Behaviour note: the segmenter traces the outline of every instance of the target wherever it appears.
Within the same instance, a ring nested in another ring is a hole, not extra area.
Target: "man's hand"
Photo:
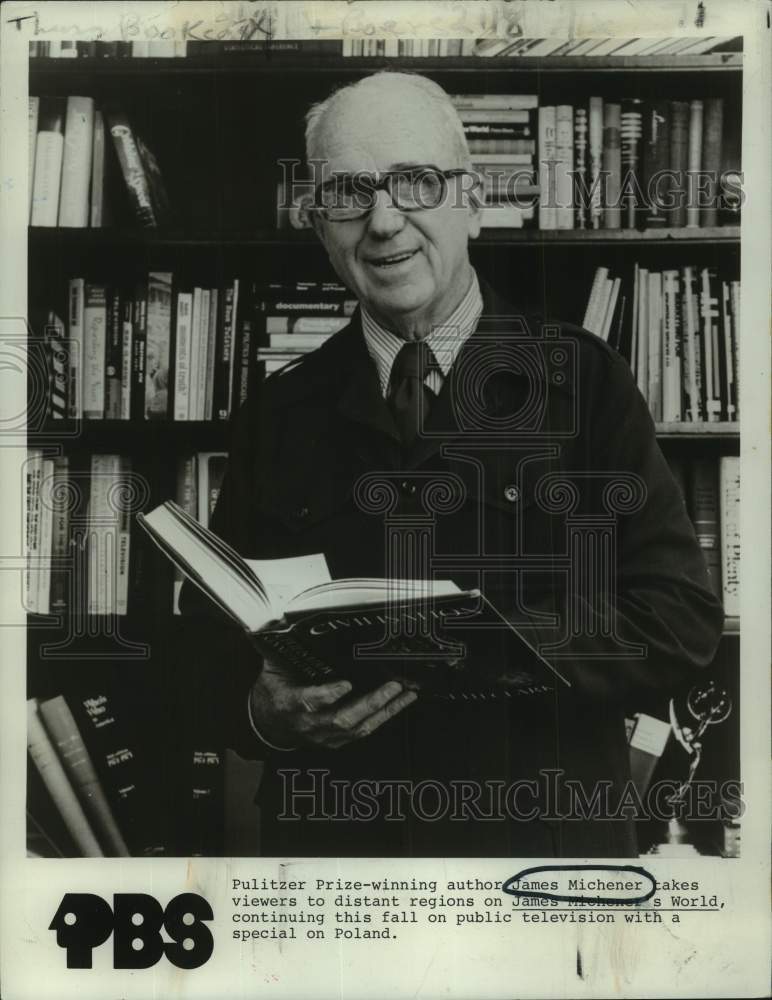
[[[338,748],[369,735],[417,699],[417,694],[411,690],[405,690],[399,682],[392,681],[354,700],[346,699],[353,688],[349,681],[340,681],[314,686],[297,686],[279,665],[266,660],[250,695],[252,716],[259,731],[269,741],[280,747],[294,748],[302,744],[330,748]]]

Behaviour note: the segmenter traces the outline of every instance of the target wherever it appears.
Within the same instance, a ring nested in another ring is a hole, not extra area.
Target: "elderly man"
[[[514,304],[501,301],[470,265],[468,245],[481,228],[463,129],[450,100],[438,85],[419,76],[381,72],[339,90],[307,115],[307,155],[324,167],[309,216],[332,265],[361,305],[349,325],[316,351],[267,381],[239,415],[226,478],[212,527],[247,557],[270,558],[324,551],[334,577],[388,575],[384,521],[356,499],[356,483],[373,471],[394,485],[396,514],[423,515],[421,484],[448,476],[463,485],[461,505],[449,513],[433,512],[432,563],[425,575],[450,576],[463,586],[478,586],[572,684],[546,696],[487,703],[453,703],[431,700],[392,681],[360,695],[345,680],[304,688],[280,663],[260,662],[234,639],[232,676],[244,680],[231,703],[230,743],[268,762],[261,797],[265,853],[306,855],[629,856],[636,852],[630,808],[624,717],[713,659],[723,619],[680,495],[656,443],[653,425],[624,360],[598,338],[566,324],[543,331],[539,318],[519,316],[516,278],[507,291]]]

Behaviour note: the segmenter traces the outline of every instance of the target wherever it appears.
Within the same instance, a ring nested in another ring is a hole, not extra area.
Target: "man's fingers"
[[[418,695],[414,690],[403,692],[391,700],[378,711],[363,721],[356,729],[353,735],[357,738],[362,738],[371,734],[381,726],[417,700]]]
[[[328,684],[301,688],[296,691],[297,706],[301,711],[314,712],[334,704],[353,690],[350,681],[341,680]]]
[[[345,731],[354,730],[367,719],[382,709],[391,701],[403,692],[403,688],[401,684],[395,681],[390,681],[378,688],[335,712],[331,721],[336,728]]]

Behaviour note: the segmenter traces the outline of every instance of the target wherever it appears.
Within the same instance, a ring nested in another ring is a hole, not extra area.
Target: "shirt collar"
[[[446,377],[464,343],[475,330],[483,308],[483,303],[477,276],[472,270],[472,280],[466,294],[454,311],[441,325],[434,327],[426,339],[434,354],[444,377]],[[368,351],[376,367],[383,395],[387,395],[393,362],[405,341],[397,335],[386,328],[362,307],[361,312],[362,329]]]

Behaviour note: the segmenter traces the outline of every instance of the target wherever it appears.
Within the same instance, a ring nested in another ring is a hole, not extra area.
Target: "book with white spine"
[[[723,602],[726,616],[740,616],[741,528],[740,456],[722,455],[720,459],[719,473],[720,522],[721,571]]]
[[[89,226],[90,206],[89,194],[91,178],[94,129],[94,99],[89,97],[72,95],[67,98],[66,118],[58,218],[58,225],[63,227],[83,228]]]

